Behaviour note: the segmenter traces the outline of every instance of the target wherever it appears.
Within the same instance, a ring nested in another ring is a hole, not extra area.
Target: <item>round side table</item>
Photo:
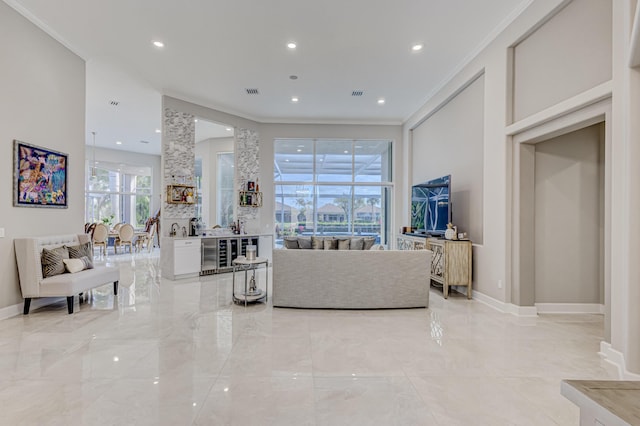
[[[269,282],[268,273],[268,259],[264,257],[257,257],[253,260],[249,260],[244,257],[238,257],[231,262],[233,267],[232,290],[233,302],[240,303],[244,302],[245,307],[248,303],[252,303],[264,300],[265,302],[269,299],[267,295]],[[265,265],[265,291],[257,287],[255,277],[256,271],[260,265]],[[236,272],[244,270],[244,291],[240,293],[236,293]],[[248,271],[252,271],[251,277],[248,277]]]

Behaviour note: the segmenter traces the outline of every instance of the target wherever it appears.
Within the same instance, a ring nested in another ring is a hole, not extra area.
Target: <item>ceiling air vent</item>
[[[356,90],[352,91],[352,96],[362,96],[364,92],[361,90]]]
[[[144,144],[148,144],[151,142],[144,140],[140,140],[140,143]]]
[[[119,101],[112,100],[111,102],[110,100],[110,105],[114,106],[118,106],[119,105]]]
[[[259,93],[258,89],[256,88],[249,88],[245,89],[247,94],[252,95],[258,95]]]

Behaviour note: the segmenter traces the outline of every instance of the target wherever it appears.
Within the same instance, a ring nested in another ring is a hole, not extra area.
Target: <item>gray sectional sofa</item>
[[[335,249],[325,248],[323,243],[323,249],[281,249],[273,251],[273,306],[278,307],[337,309],[367,309],[428,307],[430,282],[429,269],[432,254],[430,250],[402,251],[391,250]],[[329,242],[326,247],[330,247],[334,244]]]

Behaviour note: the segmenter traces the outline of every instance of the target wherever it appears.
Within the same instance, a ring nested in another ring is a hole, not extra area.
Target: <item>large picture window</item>
[[[274,161],[276,246],[280,246],[285,235],[374,235],[378,243],[388,244],[392,182],[391,159],[392,150],[390,141],[382,140],[279,139],[274,142]]]
[[[144,227],[145,221],[151,216],[150,206],[152,193],[151,176],[151,167],[136,166],[100,161],[95,168],[95,173],[91,174],[91,168],[87,165],[85,197],[85,222],[101,222],[111,225],[121,222],[129,223],[138,228]]]

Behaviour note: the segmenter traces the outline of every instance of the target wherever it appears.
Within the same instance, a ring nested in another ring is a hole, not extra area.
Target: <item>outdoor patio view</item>
[[[376,243],[386,244],[389,231],[389,206],[391,199],[391,142],[376,140],[336,140],[282,139],[275,142],[274,180],[276,184],[275,197],[276,246],[281,246],[283,237],[293,235],[363,235],[376,236]]]

